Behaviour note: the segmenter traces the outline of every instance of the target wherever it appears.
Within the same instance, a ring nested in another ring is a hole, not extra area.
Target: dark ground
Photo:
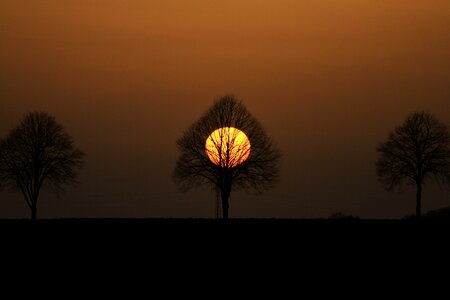
[[[397,286],[398,272],[412,275],[420,268],[426,267],[432,273],[434,268],[446,268],[444,263],[450,255],[450,219],[440,219],[367,220],[361,219],[231,219],[227,221],[211,219],[48,219],[34,223],[29,220],[0,220],[0,250],[3,266],[8,265],[9,272],[18,272],[17,281],[23,277],[22,271],[31,267],[37,270],[36,277],[42,270],[63,281],[67,274],[75,276],[80,283],[87,277],[95,286],[100,277],[120,278],[119,283],[128,278],[143,280],[148,289],[157,288],[156,282],[195,282],[188,286],[196,290],[208,282],[217,284],[216,275],[226,278],[228,286],[233,287],[238,283],[247,288],[252,278],[256,278],[259,292],[271,286],[273,279],[288,283],[297,292],[309,286],[303,278],[313,282],[344,280],[349,277],[367,283],[365,273],[375,277],[386,282],[386,277]],[[164,292],[176,291],[176,287],[172,287]]]
[[[72,257],[95,257],[102,260],[106,257],[123,260],[148,259],[160,264],[162,257],[164,262],[193,263],[211,256],[222,264],[234,257],[259,264],[267,260],[283,262],[300,259],[305,264],[324,262],[345,264],[347,261],[359,265],[358,258],[374,262],[387,259],[410,262],[417,260],[417,257],[427,260],[440,257],[450,257],[450,219],[423,219],[383,220],[345,219],[231,219],[227,221],[212,219],[122,219],[58,219],[38,220],[35,224],[29,220],[0,220],[0,249],[15,252],[31,253],[36,250],[44,252],[44,256],[62,255]]]
[[[325,243],[336,243],[361,241],[370,242],[377,242],[390,241],[396,243],[400,241],[411,242],[428,239],[438,241],[444,237],[450,237],[450,219],[434,218],[390,220],[372,220],[352,218],[334,219],[231,219],[226,221],[218,219],[157,219],[153,218],[145,219],[107,218],[103,219],[45,219],[34,222],[28,219],[0,220],[0,233],[4,236],[11,236],[24,235],[50,237],[62,240],[92,239],[93,242],[119,240],[146,241],[150,242],[154,240],[179,242],[184,241],[189,243],[194,241],[203,242],[231,242],[239,240],[242,244],[252,244],[252,242],[277,242],[291,244],[297,244],[303,241]]]

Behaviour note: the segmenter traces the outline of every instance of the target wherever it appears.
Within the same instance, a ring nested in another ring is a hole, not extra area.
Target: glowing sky
[[[75,0],[2,0],[0,6],[0,136],[4,136],[29,110],[45,110],[55,115],[86,154],[86,162],[77,188],[70,188],[58,197],[43,193],[39,203],[38,217],[214,217],[214,193],[203,189],[185,194],[179,193],[171,177],[177,154],[175,142],[185,129],[208,109],[215,98],[230,93],[239,97],[277,143],[283,154],[282,171],[279,186],[264,195],[231,194],[230,217],[326,217],[336,212],[374,218],[401,217],[414,212],[414,189],[406,189],[401,193],[386,193],[376,179],[374,167],[376,145],[412,111],[424,109],[433,113],[443,122],[450,126],[450,1],[441,1],[279,0],[163,0]],[[0,192],[0,218],[29,216],[28,208],[19,194]],[[450,194],[432,185],[426,185],[423,197],[423,211],[449,205]]]

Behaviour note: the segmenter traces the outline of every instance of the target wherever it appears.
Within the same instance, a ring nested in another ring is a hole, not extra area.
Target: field
[[[361,240],[388,240],[425,238],[443,234],[447,235],[450,219],[436,218],[390,220],[384,219],[356,219],[352,218],[344,219],[231,219],[227,220],[213,219],[144,218],[140,219],[114,218],[88,219],[44,219],[33,222],[27,219],[0,220],[0,230],[4,233],[11,233],[56,235],[60,238],[65,239],[71,235],[76,238],[82,237],[129,239],[135,239],[140,237],[147,239],[188,240],[187,239],[217,241],[231,239],[240,239],[243,243],[248,243],[267,240],[288,241],[299,241],[303,239],[319,241]]]
[[[224,270],[234,273],[238,270],[251,270],[262,276],[269,270],[283,270],[295,268],[296,272],[319,272],[323,269],[332,269],[338,273],[351,267],[355,270],[384,270],[388,267],[409,268],[420,258],[420,265],[437,263],[448,255],[448,236],[450,221],[441,219],[404,220],[324,219],[231,219],[227,221],[211,219],[47,219],[33,223],[28,220],[0,220],[0,232],[4,257],[20,257],[19,262],[24,257],[34,257],[35,263],[45,269],[48,262],[84,272],[86,267],[112,271],[118,268],[143,268],[145,272],[162,272],[171,278],[180,271],[184,278],[199,268],[205,270]],[[271,273],[272,278],[277,277],[276,273]],[[246,276],[238,272],[236,276]]]

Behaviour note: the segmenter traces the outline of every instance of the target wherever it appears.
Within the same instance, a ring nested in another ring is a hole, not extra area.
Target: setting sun
[[[214,130],[206,140],[205,149],[206,153],[211,161],[216,165],[227,168],[233,168],[247,160],[249,156],[251,146],[248,137],[241,130],[231,127],[225,127]]]

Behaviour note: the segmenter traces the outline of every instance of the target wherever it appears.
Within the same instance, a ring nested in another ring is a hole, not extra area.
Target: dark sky
[[[45,110],[55,115],[87,155],[78,187],[69,189],[58,197],[45,193],[40,197],[38,217],[214,217],[214,192],[203,189],[183,194],[178,191],[171,177],[177,154],[175,142],[187,127],[209,108],[215,98],[230,93],[239,97],[277,143],[284,155],[279,186],[264,195],[231,194],[230,217],[326,217],[336,211],[368,218],[401,217],[414,212],[414,190],[407,188],[402,192],[387,193],[376,180],[374,166],[376,145],[411,112],[424,109],[435,114],[443,123],[450,124],[450,1],[416,0],[380,1],[338,0],[307,1],[289,0],[166,0],[162,1],[140,0],[42,0],[1,0],[0,16],[0,136],[4,136],[30,110]],[[28,207],[20,194],[0,192],[0,218],[29,217]],[[450,205],[450,194],[429,183],[424,189],[424,211]]]

